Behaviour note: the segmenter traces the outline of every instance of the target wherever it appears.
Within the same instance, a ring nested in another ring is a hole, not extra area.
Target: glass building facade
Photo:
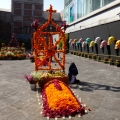
[[[68,22],[66,23],[70,23],[78,19],[83,17],[96,10],[116,0],[64,0],[64,9],[65,7],[64,12],[64,19]]]

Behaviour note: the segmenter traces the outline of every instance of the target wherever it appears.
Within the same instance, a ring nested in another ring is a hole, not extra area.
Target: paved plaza
[[[86,114],[79,118],[77,116],[72,118],[72,120],[120,120],[120,69],[115,66],[110,66],[110,65],[91,60],[77,56],[69,54],[67,55],[66,56],[66,73],[67,73],[70,62],[73,61],[75,62],[77,66],[79,71],[79,75],[76,77],[81,81],[79,85],[72,85],[71,88],[76,93],[74,94],[78,95],[87,106],[87,108],[89,108],[93,111],[90,111]],[[31,91],[29,85],[23,77],[24,74],[30,74],[34,69],[34,63],[31,63],[29,59],[25,60],[5,61],[0,61],[0,120],[47,120],[47,118],[42,117],[40,113],[41,111],[41,105],[38,104],[37,91]],[[41,97],[40,99],[40,103],[41,101]]]

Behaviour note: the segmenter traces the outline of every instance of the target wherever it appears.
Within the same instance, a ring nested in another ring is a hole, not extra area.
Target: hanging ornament
[[[95,44],[95,43],[96,42],[92,41],[91,40],[90,45],[89,47],[93,47]]]
[[[69,42],[70,44],[72,41],[72,39],[70,39]]]
[[[84,42],[84,39],[82,38],[81,37],[79,41],[81,42],[80,43]]]
[[[74,45],[77,41],[77,39],[74,39]]]
[[[106,40],[103,40],[100,45],[100,48],[102,48],[106,46],[107,44]]]
[[[85,41],[83,42],[82,43],[82,47],[85,47],[86,43]]]
[[[115,37],[113,36],[109,37],[108,40],[107,45],[111,45],[115,40]]]
[[[95,42],[96,43],[100,42],[101,40],[101,38],[100,37],[96,37]]]
[[[88,45],[91,41],[91,39],[89,38],[88,39],[87,37],[86,42]]]
[[[115,45],[115,49],[119,49],[120,47],[120,40],[118,40]]]

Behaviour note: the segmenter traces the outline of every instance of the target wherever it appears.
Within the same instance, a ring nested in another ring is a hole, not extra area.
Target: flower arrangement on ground
[[[105,56],[103,62],[106,63],[108,63],[108,58],[106,57]]]
[[[116,60],[115,64],[116,64],[117,67],[120,67],[120,60]]]
[[[67,85],[68,83],[68,77],[65,73],[58,71],[53,71],[43,72],[36,71],[32,72],[30,75],[26,75],[25,73],[24,77],[27,81],[28,82],[31,84],[35,84],[38,83],[40,87],[44,86],[44,84],[45,84],[53,79],[58,79],[66,83]]]
[[[5,60],[10,59],[14,60],[18,59],[21,60],[26,59],[27,54],[25,53],[24,48],[8,47],[2,47],[0,53],[0,60]]]
[[[109,64],[112,65],[114,65],[114,62],[112,58],[109,59]]]
[[[65,116],[70,116],[75,114],[79,114],[81,115],[85,113],[85,107],[82,106],[82,105],[77,99],[73,93],[70,89],[64,82],[60,81],[57,79],[53,79],[53,80],[45,84],[44,89],[43,87],[42,92],[43,108],[42,115],[50,118],[57,118],[55,117],[59,118],[64,116],[67,117]]]
[[[93,61],[94,60],[98,59],[97,58],[97,57],[94,53],[92,56]]]
[[[101,61],[101,57],[99,56],[97,56],[97,61],[100,62]]]

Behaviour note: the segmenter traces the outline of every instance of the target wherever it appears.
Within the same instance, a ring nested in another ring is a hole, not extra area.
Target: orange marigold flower
[[[51,108],[53,110],[59,110],[64,108],[68,108],[69,109],[73,108],[73,113],[75,108],[76,109],[80,108],[80,105],[69,89],[64,84],[60,82],[60,86],[62,87],[62,90],[59,90],[54,87],[54,83],[49,84],[45,89],[46,97],[47,95],[47,101],[50,109]]]

